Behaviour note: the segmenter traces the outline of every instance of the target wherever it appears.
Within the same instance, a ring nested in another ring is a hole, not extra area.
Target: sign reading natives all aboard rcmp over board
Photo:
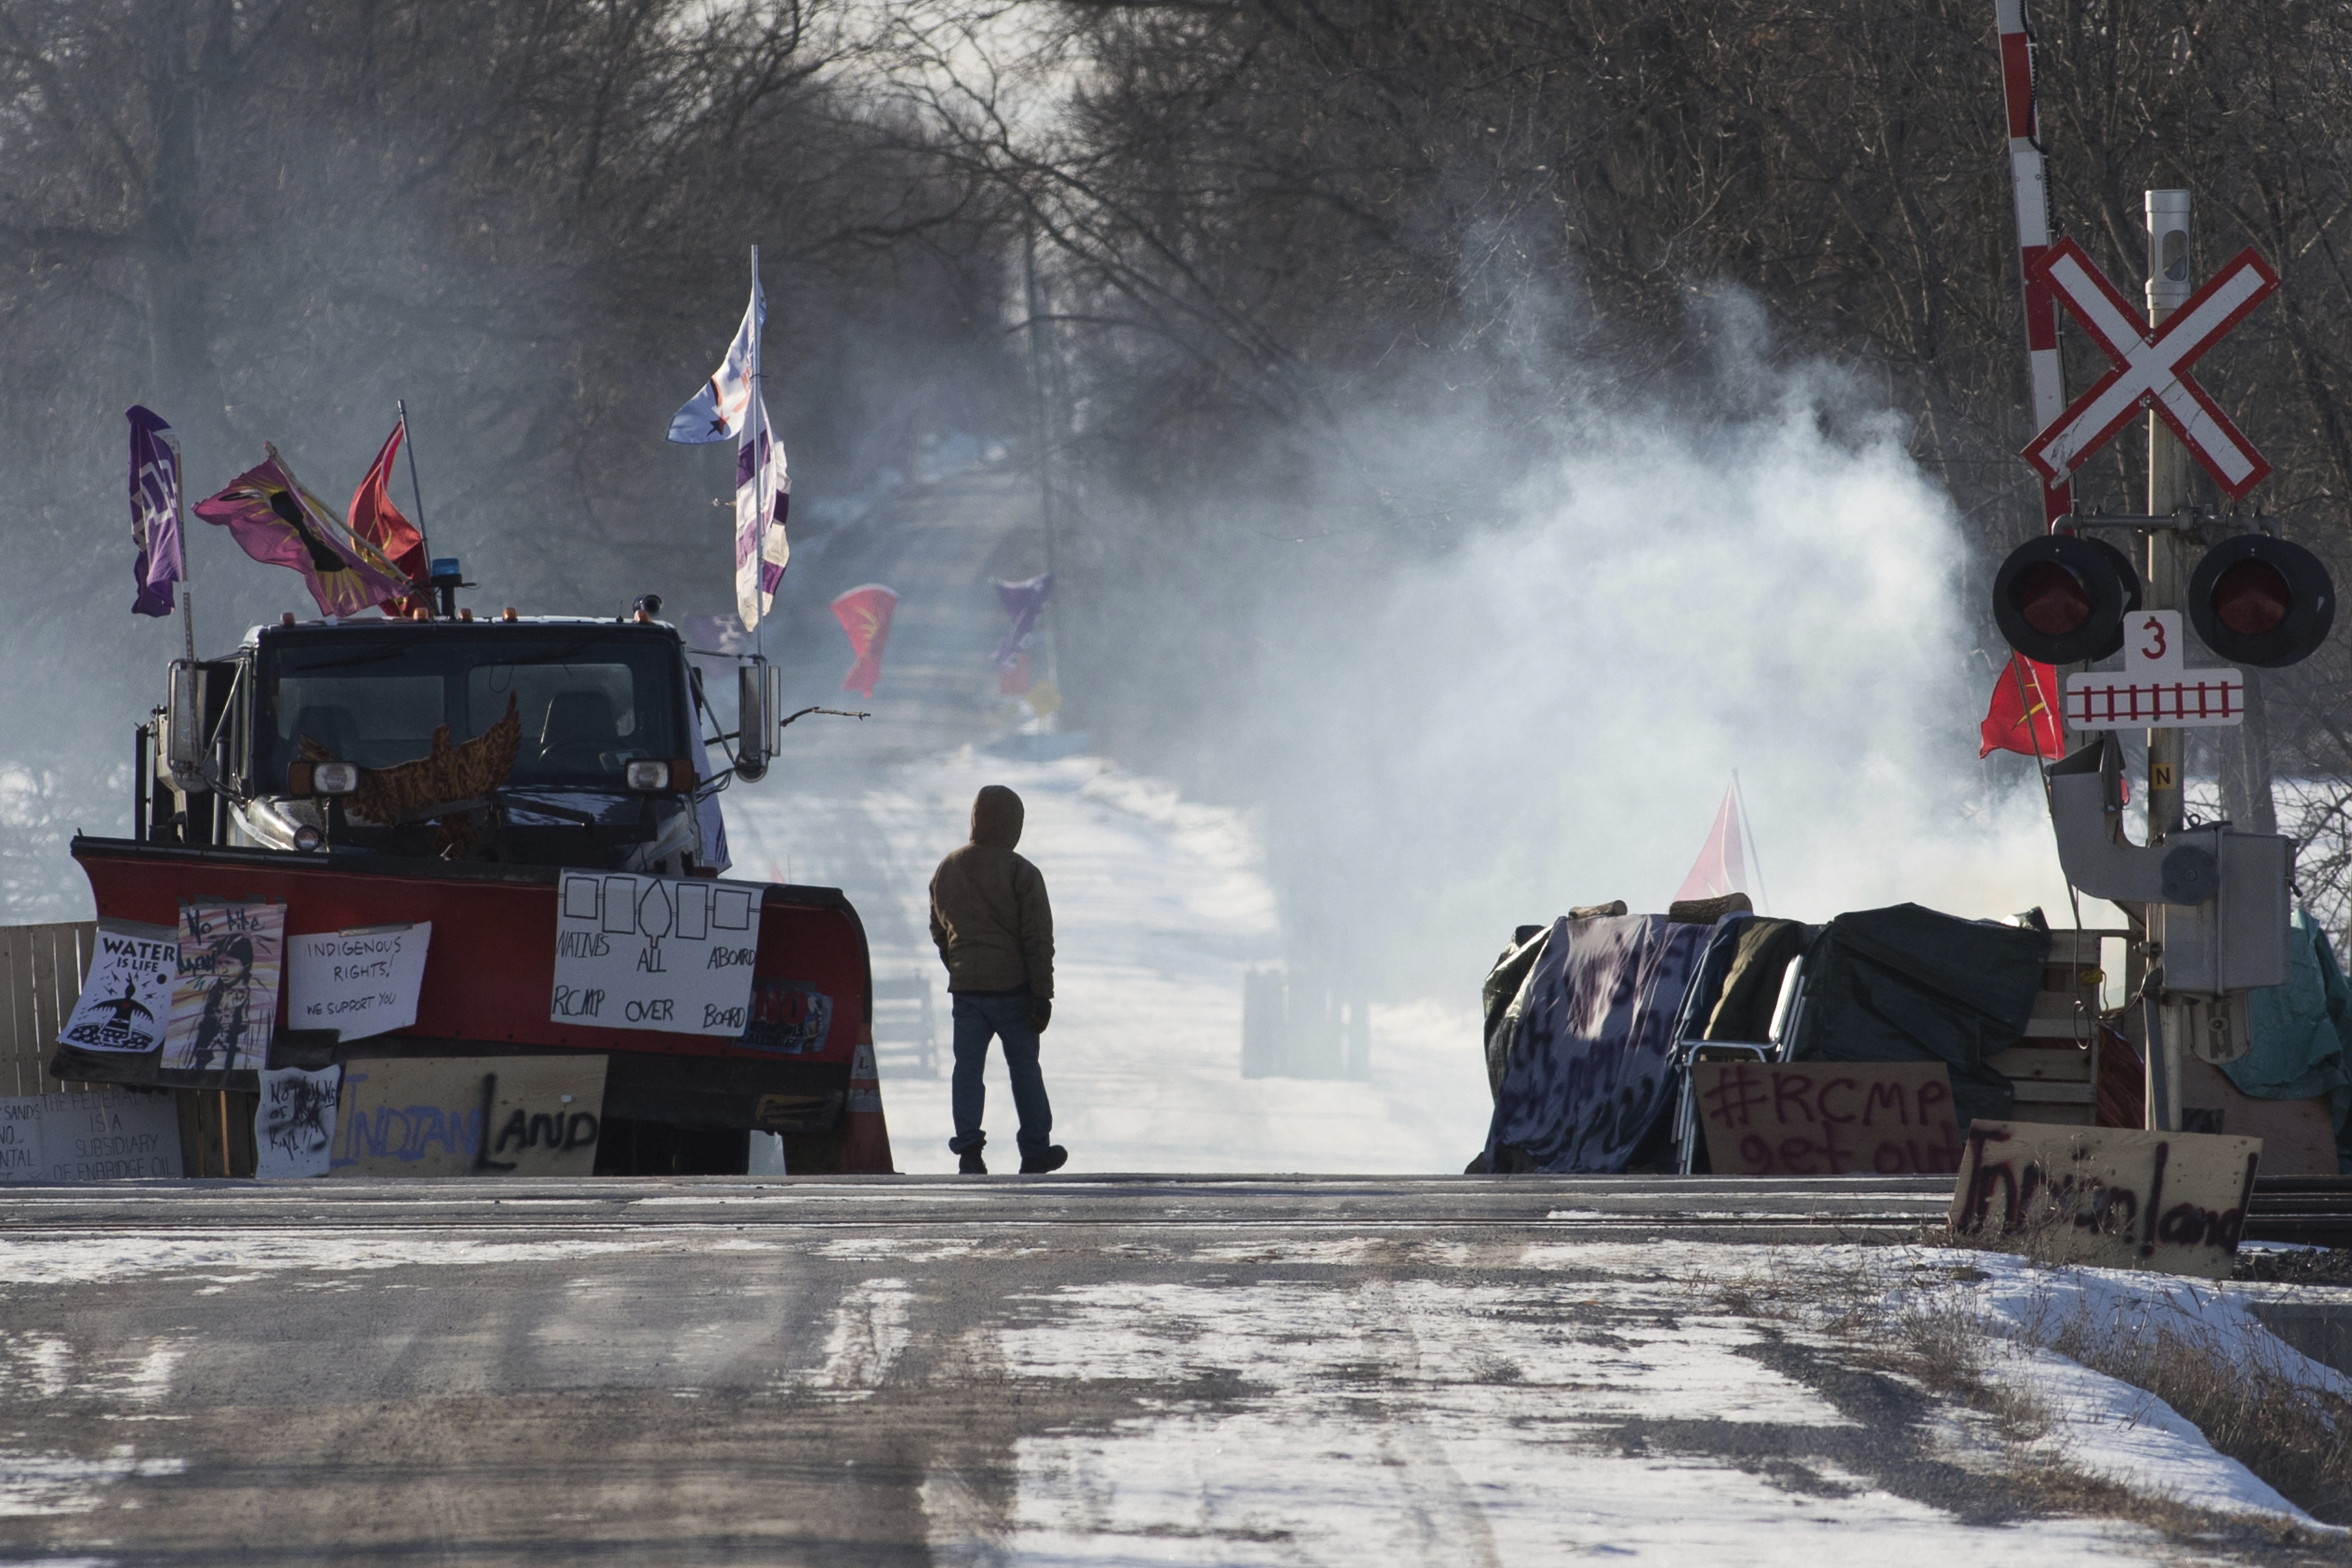
[[[1956,1234],[2004,1237],[2048,1260],[2108,1268],[2149,1268],[2219,1280],[2231,1275],[2260,1157],[2262,1140],[2232,1136],[1978,1121],[1969,1129],[1948,1223]]]
[[[92,1051],[145,1053],[163,1044],[177,973],[179,935],[173,927],[111,920],[99,921],[90,967],[77,1005],[59,1035],[59,1044]]]
[[[759,939],[761,888],[722,880],[567,870],[561,875],[557,915],[557,949],[550,1017],[556,1022],[732,1037],[744,1033]]]
[[[1698,1060],[1691,1065],[1694,1093],[1712,1170],[1717,1175],[1806,1176],[1950,1173],[1958,1170],[1961,1152],[1948,1071],[1941,1063],[1774,1063]]]
[[[289,1027],[302,1030],[335,1030],[342,1041],[367,1037],[410,1026],[415,1023],[431,931],[429,921],[288,937]]]

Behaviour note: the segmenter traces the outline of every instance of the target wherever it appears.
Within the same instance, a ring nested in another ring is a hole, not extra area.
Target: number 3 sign
[[[2064,709],[2069,730],[2098,730],[2120,726],[2158,728],[2214,727],[2242,724],[2244,715],[2244,676],[2236,668],[2185,669],[2181,651],[2181,616],[2176,611],[2134,612],[2124,620],[2126,668],[2119,672],[2085,672],[2068,679]]]

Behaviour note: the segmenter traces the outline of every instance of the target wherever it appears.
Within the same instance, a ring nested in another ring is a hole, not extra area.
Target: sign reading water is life
[[[758,943],[761,888],[730,881],[566,870],[560,877],[554,981],[551,1005],[551,1020],[600,1026],[728,1037],[740,1036],[746,1020]]]

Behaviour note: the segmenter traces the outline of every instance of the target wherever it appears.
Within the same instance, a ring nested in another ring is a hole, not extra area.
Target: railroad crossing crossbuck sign
[[[2082,731],[2126,727],[2172,728],[2234,726],[2244,721],[2246,678],[2235,668],[2186,669],[2182,658],[2182,616],[2176,611],[2136,612],[2125,618],[2124,670],[2076,673],[2067,680],[2064,708],[2068,730]]]
[[[2147,329],[2127,299],[2103,275],[2072,237],[2062,240],[2032,263],[2028,277],[2045,283],[2115,362],[2114,367],[2034,438],[2023,456],[2053,486],[2064,480],[2142,409],[2152,407],[2231,498],[2241,499],[2268,474],[2271,468],[2207,393],[2188,373],[2189,367],[2280,285],[2274,270],[2251,247],[2233,258],[2157,329]]]

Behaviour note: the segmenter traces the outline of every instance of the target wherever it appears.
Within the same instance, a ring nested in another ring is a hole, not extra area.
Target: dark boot
[[[1034,1153],[1024,1152],[1020,1169],[1022,1173],[1046,1173],[1062,1168],[1067,1159],[1067,1152],[1063,1146],[1051,1145],[1042,1152]]]
[[[988,1173],[982,1151],[978,1147],[962,1151],[960,1160],[960,1173],[983,1175]]]

